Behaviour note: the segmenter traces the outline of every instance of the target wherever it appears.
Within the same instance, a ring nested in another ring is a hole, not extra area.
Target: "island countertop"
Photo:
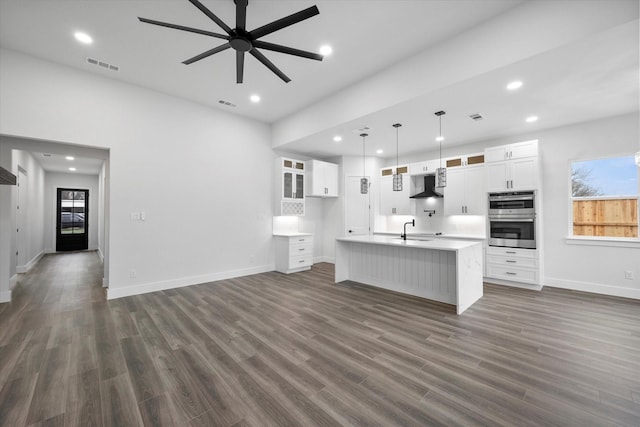
[[[392,246],[401,246],[439,250],[457,251],[475,245],[481,245],[480,241],[469,241],[450,239],[442,239],[434,238],[431,240],[404,240],[399,237],[394,237],[378,235],[359,235],[337,238],[336,240],[340,241]]]

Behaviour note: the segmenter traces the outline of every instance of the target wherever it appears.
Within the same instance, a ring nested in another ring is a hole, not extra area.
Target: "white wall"
[[[110,149],[109,168],[109,248],[108,267],[109,297],[113,297],[185,285],[273,269],[271,218],[273,211],[273,166],[275,157],[271,149],[269,129],[267,125],[187,101],[62,66],[7,50],[0,50],[0,134],[62,142]],[[131,221],[130,213],[146,211],[146,221]]]
[[[21,237],[23,244],[19,245],[19,250],[26,252],[26,263],[18,266],[16,261],[12,262],[12,273],[19,272],[26,272],[37,260],[42,254],[44,246],[43,239],[43,234],[44,216],[43,212],[44,202],[44,183],[45,173],[41,166],[30,153],[20,150],[12,150],[13,173],[18,175],[18,167],[26,171],[26,185],[21,185],[20,191],[27,191],[26,206],[21,206],[20,212],[25,216],[24,229],[19,232],[24,233]],[[17,187],[13,187],[15,192],[13,210],[18,202]],[[15,233],[11,242],[15,245]]]
[[[44,232],[45,252],[56,252],[56,230],[57,188],[64,188],[89,190],[88,223],[88,250],[97,250],[99,238],[99,201],[101,197],[99,189],[99,179],[98,175],[73,174],[64,173],[46,172],[45,177],[44,223]]]

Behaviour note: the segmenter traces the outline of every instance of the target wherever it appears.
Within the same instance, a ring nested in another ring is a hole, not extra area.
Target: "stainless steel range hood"
[[[435,175],[426,175],[424,178],[424,191],[414,195],[410,198],[418,198],[439,197],[443,197],[443,194],[436,191],[435,182]]]

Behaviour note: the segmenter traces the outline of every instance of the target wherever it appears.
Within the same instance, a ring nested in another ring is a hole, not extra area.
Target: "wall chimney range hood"
[[[426,175],[424,178],[424,191],[414,195],[409,198],[418,198],[439,197],[443,197],[443,194],[436,191],[435,188],[435,175]]]

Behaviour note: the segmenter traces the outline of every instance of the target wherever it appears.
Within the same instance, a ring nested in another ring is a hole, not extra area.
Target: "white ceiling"
[[[228,50],[187,66],[182,61],[220,44],[219,40],[195,34],[139,23],[137,16],[219,32],[223,31],[186,0],[0,0],[0,46],[29,54],[107,77],[188,99],[268,123],[272,123],[405,60],[413,55],[466,31],[519,5],[522,0],[250,0],[247,12],[247,28],[251,29],[316,4],[320,11],[319,15],[267,36],[263,40],[311,51],[326,43],[333,45],[334,53],[321,62],[265,51],[262,52],[293,80],[286,84],[250,56],[246,58],[244,84],[235,84],[235,62],[233,52]],[[374,129],[367,141],[368,154],[379,148],[385,149],[381,157],[395,157],[395,131],[391,125],[400,121],[400,154],[436,149],[437,120],[433,113],[444,108],[443,131],[448,146],[529,132],[639,110],[638,19],[633,21],[500,69],[470,79],[288,144],[280,148],[318,158],[361,154],[361,140],[354,130],[366,125]],[[235,26],[233,0],[200,0],[230,26]],[[120,72],[105,70],[85,63],[88,56],[118,65]],[[73,32],[79,30],[89,33],[95,40],[89,47],[74,41]],[[515,77],[524,81],[523,88],[513,94],[503,88]],[[538,122],[528,125],[523,119],[532,113],[540,117]],[[259,104],[252,104],[248,98],[255,92],[263,98]],[[478,112],[486,118],[474,123],[467,116]],[[220,98],[236,104],[235,108],[220,106]],[[331,141],[335,133],[344,136],[341,144]]]
[[[104,160],[99,158],[94,158],[74,156],[73,160],[66,159],[67,155],[39,152],[33,152],[34,158],[40,163],[44,170],[51,172],[70,173],[92,175],[99,175]],[[74,171],[69,171],[70,166],[77,169]]]
[[[266,36],[262,40],[316,52],[323,43],[333,45],[334,53],[320,62],[269,51],[262,52],[293,81],[285,83],[251,56],[246,55],[244,84],[235,84],[235,53],[230,49],[190,65],[183,65],[182,61],[221,44],[221,40],[197,34],[140,23],[137,16],[223,33],[216,24],[186,0],[29,0],[0,0],[0,45],[90,72],[142,86],[271,123],[377,72],[432,45],[462,32],[518,4],[522,0],[374,0],[250,0],[247,10],[247,28],[252,29],[314,5],[318,6],[321,14]],[[235,27],[235,7],[232,0],[201,0],[203,4],[229,25]],[[105,70],[86,63],[87,56],[120,66],[119,72]],[[84,31],[93,37],[94,43],[89,46],[79,44],[73,37],[74,31]],[[258,93],[263,100],[258,105],[250,103],[249,95]],[[235,108],[223,107],[217,102],[222,99],[237,104]]]

